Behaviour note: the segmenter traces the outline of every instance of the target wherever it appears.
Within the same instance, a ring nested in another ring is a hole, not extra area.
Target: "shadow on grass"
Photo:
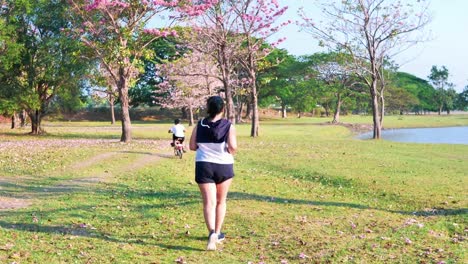
[[[416,211],[410,211],[390,210],[384,210],[391,213],[395,213],[407,215],[421,216],[425,217],[430,216],[445,216],[464,215],[468,215],[468,208],[449,209],[439,208],[432,208],[432,209]]]
[[[60,226],[52,225],[50,226],[38,224],[24,223],[11,223],[3,221],[0,221],[0,227],[4,229],[9,229],[19,231],[38,233],[67,236],[66,235],[83,237],[90,238],[101,239],[106,241],[120,244],[123,243],[144,245],[155,246],[166,249],[173,250],[198,251],[205,251],[200,248],[196,248],[180,245],[173,245],[160,243],[146,240],[151,239],[145,236],[138,236],[120,237],[120,238],[99,232],[99,231],[90,229],[86,226],[74,225],[76,226]]]
[[[0,196],[23,199],[37,198],[41,198],[57,196],[64,195],[72,193],[87,192],[93,191],[91,185],[98,183],[99,178],[95,180],[92,178],[81,178],[83,179],[62,180],[58,180],[54,181],[57,185],[44,185],[44,182],[38,181],[30,181],[26,183],[21,183],[0,181]]]
[[[384,211],[389,213],[393,213],[405,215],[424,216],[439,216],[460,215],[464,215],[468,214],[468,208],[448,209],[438,208],[416,211],[392,210],[382,209],[354,203],[337,202],[325,201],[314,201],[310,200],[294,199],[282,198],[270,196],[238,192],[229,192],[229,199],[240,200],[253,200],[257,201],[281,204],[292,204],[305,205],[324,206],[345,207],[357,209],[362,209]]]
[[[252,200],[257,201],[274,203],[281,204],[302,204],[307,205],[328,206],[347,207],[351,208],[362,209],[372,209],[372,208],[364,205],[358,204],[338,202],[329,202],[315,201],[295,199],[291,199],[275,197],[248,193],[234,192],[229,193],[229,198],[236,200]]]
[[[88,230],[84,228],[78,228],[63,226],[50,226],[38,224],[24,223],[11,223],[3,221],[0,221],[0,227],[6,229],[19,230],[21,231],[36,232],[52,234],[69,235],[87,237],[95,237],[98,235],[94,233],[93,234],[92,230]]]
[[[373,209],[373,208],[363,205],[350,203],[338,202],[315,201],[298,199],[291,199],[268,196],[255,194],[236,192],[229,192],[229,199],[240,200],[251,200],[267,202],[281,204],[291,204],[308,205],[327,206],[346,207],[360,209]]]

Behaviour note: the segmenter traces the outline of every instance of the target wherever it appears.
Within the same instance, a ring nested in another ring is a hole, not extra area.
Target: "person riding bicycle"
[[[172,133],[173,135],[173,140],[171,144],[171,146],[175,146],[176,141],[178,141],[181,143],[179,144],[183,144],[185,137],[185,127],[181,124],[180,123],[180,119],[175,119],[174,121],[174,125],[169,129],[168,133]],[[183,151],[186,152],[185,147],[183,147]]]

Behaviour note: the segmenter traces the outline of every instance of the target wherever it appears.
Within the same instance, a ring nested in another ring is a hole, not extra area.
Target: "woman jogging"
[[[190,149],[196,151],[195,179],[198,184],[203,200],[203,210],[205,222],[209,232],[207,250],[216,250],[216,244],[224,239],[224,235],[221,230],[226,212],[226,199],[229,187],[232,181],[234,175],[233,166],[234,160],[233,155],[237,148],[236,132],[234,126],[227,120],[222,118],[224,110],[224,102],[222,98],[218,96],[212,96],[207,101],[207,117],[199,121],[193,131],[190,140]]]

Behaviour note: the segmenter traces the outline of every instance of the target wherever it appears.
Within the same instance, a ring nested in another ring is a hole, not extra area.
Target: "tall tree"
[[[355,73],[361,78],[368,88],[371,96],[373,119],[373,138],[380,139],[384,112],[384,94],[386,82],[384,74],[385,63],[398,53],[423,40],[421,36],[410,34],[420,32],[430,22],[425,1],[418,1],[413,4],[390,0],[348,0],[344,1],[328,1],[323,3],[323,13],[328,20],[316,23],[305,14],[304,10],[299,11],[303,20],[302,29],[311,34],[318,39],[320,44],[328,47],[332,50],[336,50],[346,52],[352,56]]]
[[[287,51],[282,49],[274,49],[264,60],[259,63],[262,69],[258,72],[259,98],[260,101],[275,101],[281,105],[281,114],[282,118],[287,118],[287,107],[290,107],[293,102],[293,91],[296,84],[303,79],[304,75],[303,70],[307,68],[293,56],[287,53]]]
[[[445,110],[447,114],[451,114],[449,113],[456,108],[456,100],[458,95],[456,91],[453,87],[455,86],[453,85],[451,85],[446,91],[444,106]]]
[[[248,74],[250,85],[250,91],[252,110],[252,120],[250,137],[257,137],[259,134],[259,122],[258,99],[257,74],[258,68],[258,63],[272,51],[270,45],[265,45],[266,39],[278,32],[280,28],[292,22],[288,21],[275,25],[287,9],[287,6],[281,8],[276,0],[241,0],[239,1],[231,1],[233,11],[237,14],[239,26],[238,27],[239,33],[244,39],[242,48],[240,53],[236,58]],[[274,47],[285,39],[283,37],[271,45]]]
[[[454,85],[448,81],[449,73],[448,69],[444,65],[439,69],[436,65],[432,66],[430,75],[428,77],[430,81],[436,88],[435,99],[437,103],[438,107],[438,114],[440,115],[443,109],[445,108],[448,115],[453,107],[454,101],[456,97],[456,92],[453,88]]]
[[[332,123],[339,123],[341,107],[346,97],[351,96],[353,93],[358,92],[359,82],[353,72],[352,68],[348,66],[352,61],[351,57],[345,54],[332,52],[330,53],[319,53],[312,56],[314,63],[312,67],[316,73],[316,78],[323,83],[324,93],[332,94],[332,100],[334,113]]]
[[[151,57],[152,50],[148,46],[158,38],[176,34],[176,30],[147,29],[147,25],[155,16],[169,9],[176,9],[187,15],[198,15],[211,6],[212,1],[204,1],[199,4],[194,4],[190,1],[177,0],[171,1],[140,1],[136,0],[116,1],[90,0],[69,0],[74,11],[72,15],[76,20],[74,34],[78,35],[83,42],[94,51],[94,55],[101,61],[116,84],[119,95],[119,100],[121,105],[122,127],[121,142],[131,142],[131,122],[129,112],[129,89],[143,70],[142,58]]]
[[[14,75],[12,71],[16,65],[20,62],[21,57],[21,53],[23,50],[23,44],[18,41],[16,13],[24,5],[20,2],[14,1],[0,1],[0,115],[11,116],[12,118],[12,128],[16,128],[16,113],[21,107],[16,101],[18,90],[14,89],[15,85]]]
[[[197,18],[192,20],[191,24],[194,30],[191,37],[186,39],[188,47],[192,49],[211,56],[218,66],[220,74],[219,79],[223,84],[224,96],[226,101],[225,110],[227,119],[233,124],[236,122],[234,102],[233,98],[234,94],[233,80],[237,63],[235,60],[236,54],[240,48],[242,40],[238,35],[237,22],[238,18],[235,12],[232,13],[231,0],[223,0],[216,3],[206,12]]]
[[[39,134],[43,132],[41,125],[42,118],[49,113],[49,107],[59,93],[65,99],[67,91],[69,96],[79,96],[79,84],[87,69],[87,61],[80,57],[84,50],[80,43],[63,35],[62,30],[69,27],[70,23],[67,18],[68,6],[66,1],[55,0],[57,1],[38,1],[30,2],[25,5],[17,5],[18,9],[14,15],[16,20],[11,22],[16,28],[18,38],[17,41],[23,45],[20,62],[14,65],[8,73],[11,82],[11,89],[15,90],[15,103],[26,110],[31,120],[31,134]]]

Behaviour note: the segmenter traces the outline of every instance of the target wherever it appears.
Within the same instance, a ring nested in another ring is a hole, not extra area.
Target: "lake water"
[[[382,138],[386,140],[400,142],[427,143],[457,144],[468,144],[468,126],[462,126],[458,127],[427,128],[425,128],[392,129],[384,130],[382,132]],[[372,132],[366,133],[359,136],[360,139],[368,139],[372,138]]]

